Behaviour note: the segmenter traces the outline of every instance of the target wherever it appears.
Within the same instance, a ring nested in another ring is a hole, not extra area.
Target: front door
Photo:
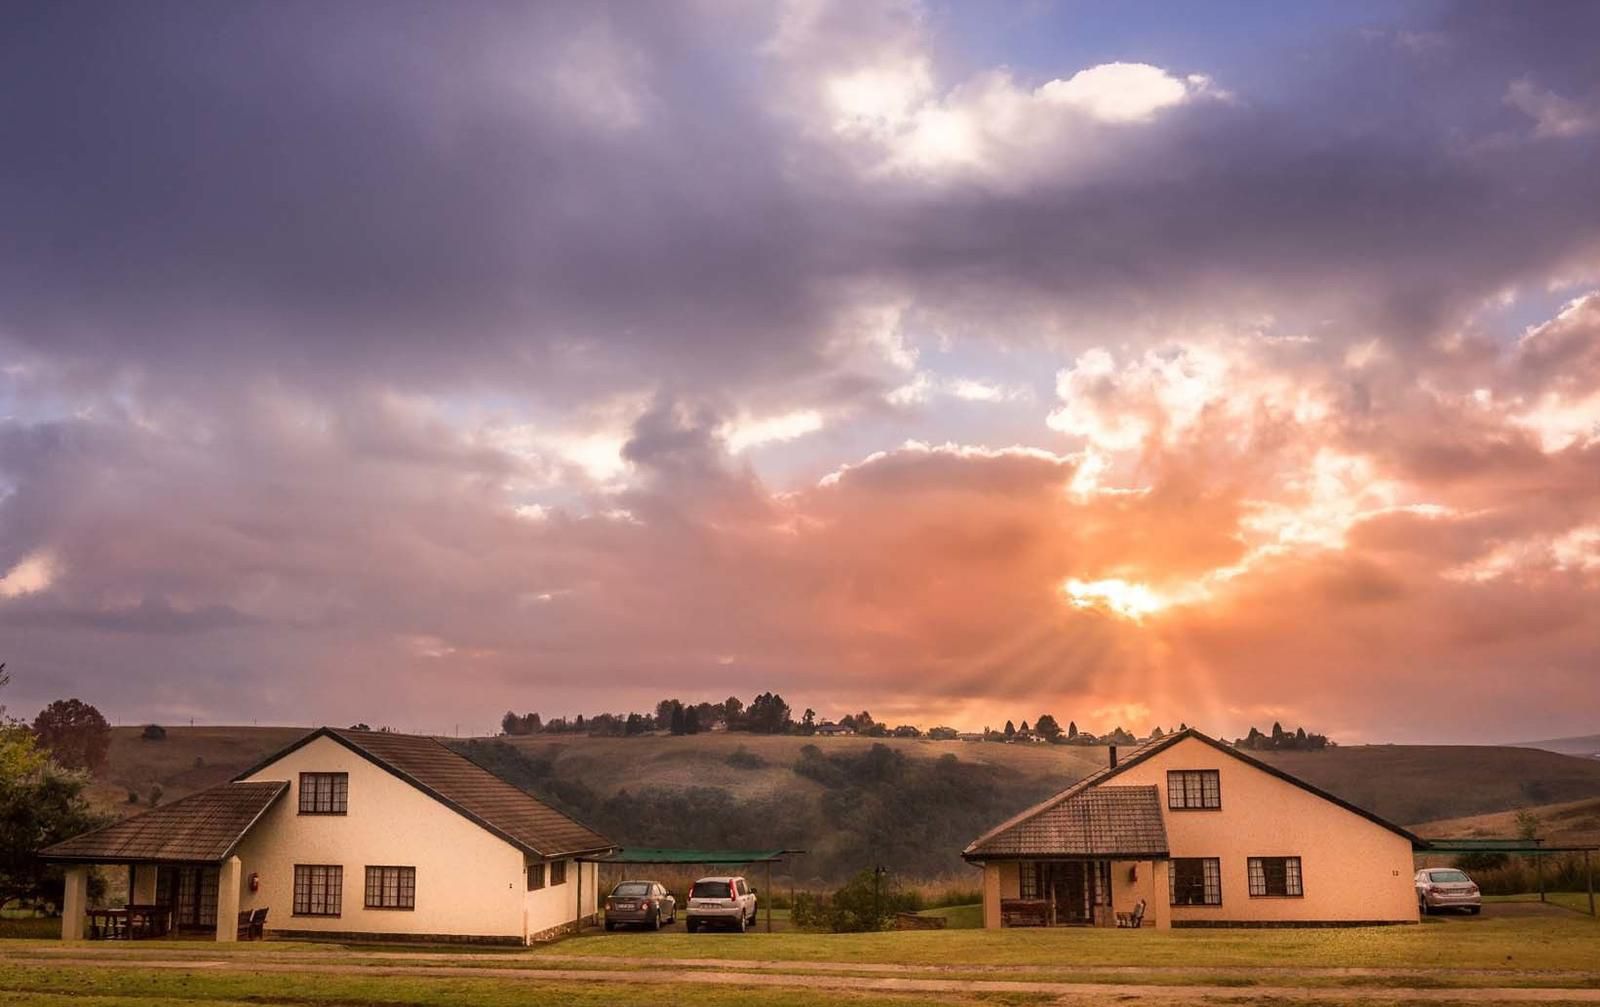
[[[173,908],[173,927],[180,931],[215,931],[219,881],[219,867],[212,865],[185,865],[161,868],[158,874],[158,901]]]
[[[1068,862],[1052,864],[1050,892],[1056,924],[1079,924],[1092,922],[1091,893],[1089,878],[1090,864],[1082,862]]]

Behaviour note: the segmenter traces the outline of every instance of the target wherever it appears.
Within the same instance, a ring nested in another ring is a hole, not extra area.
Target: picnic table
[[[165,937],[170,930],[171,912],[170,906],[130,904],[122,908],[100,908],[86,910],[90,939],[105,940],[127,940]]]

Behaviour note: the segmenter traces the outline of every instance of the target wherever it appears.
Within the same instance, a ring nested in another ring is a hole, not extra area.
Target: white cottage
[[[130,874],[130,908],[119,923],[163,931],[214,932],[218,940],[234,940],[241,920],[266,909],[265,931],[272,936],[524,943],[559,934],[598,914],[597,865],[578,859],[613,851],[616,844],[428,737],[321,728],[229,782],[46,849],[44,858],[68,865],[62,937],[81,939],[92,922],[86,912],[87,864],[126,865]]]

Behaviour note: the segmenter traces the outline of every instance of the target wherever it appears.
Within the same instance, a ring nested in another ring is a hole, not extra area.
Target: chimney
[[[1117,746],[1113,744],[1109,746],[1109,768],[1116,768],[1117,764]]]

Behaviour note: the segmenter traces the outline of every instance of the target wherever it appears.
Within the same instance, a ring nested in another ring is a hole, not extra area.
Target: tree
[[[64,886],[60,869],[44,864],[36,855],[39,849],[109,822],[93,811],[84,794],[89,779],[82,773],[71,771],[54,762],[27,731],[19,727],[0,725],[0,909],[15,900],[53,901],[59,906]]]
[[[735,697],[730,696],[723,702],[723,718],[729,731],[742,726],[743,703]]]
[[[1009,739],[1014,737],[1016,733],[1016,728],[1012,721],[1008,719],[1004,728],[1004,736]]]
[[[1023,733],[1028,733],[1030,730],[1028,722],[1025,720],[1023,720],[1019,729]]]
[[[686,733],[686,726],[683,705],[677,701],[673,701],[669,717],[669,727],[671,735],[680,736]]]
[[[522,722],[520,717],[513,712],[507,711],[503,716],[501,721],[502,733],[508,735],[516,735],[522,733]]]
[[[701,729],[699,718],[698,709],[692,705],[684,709],[683,720],[683,733],[689,735],[694,735],[699,733]]]
[[[790,716],[790,708],[780,695],[768,692],[759,695],[753,699],[745,717],[747,729],[754,733],[771,734],[785,733],[792,722]]]
[[[74,698],[54,701],[37,715],[33,725],[34,736],[58,764],[66,768],[92,772],[103,768],[110,740],[110,725],[95,707]]]
[[[1050,741],[1056,741],[1062,733],[1059,724],[1051,714],[1041,714],[1035,721],[1034,729],[1036,733]]]
[[[145,741],[165,741],[167,737],[167,733],[164,727],[156,724],[148,724],[143,727],[140,737]]]
[[[1069,721],[1068,733],[1068,740],[1070,741],[1075,739],[1079,733],[1079,729],[1074,721]]]

